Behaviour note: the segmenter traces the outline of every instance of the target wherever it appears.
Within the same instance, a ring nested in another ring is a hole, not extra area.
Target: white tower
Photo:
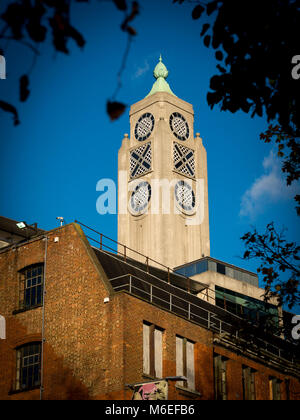
[[[125,135],[119,153],[118,165],[119,177],[118,242],[171,268],[210,255],[206,151],[199,134],[194,137],[194,114],[192,105],[175,96],[166,80],[168,72],[160,56],[160,60],[153,73],[156,80],[149,94],[142,100],[131,106],[130,113],[130,136]],[[136,259],[137,254],[126,253]]]

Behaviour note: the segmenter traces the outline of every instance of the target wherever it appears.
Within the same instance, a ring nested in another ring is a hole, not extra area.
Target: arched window
[[[33,343],[28,343],[17,348],[17,362],[16,385],[16,390],[26,390],[34,388],[40,386],[41,357],[41,342],[31,342]]]
[[[38,306],[41,306],[43,302],[43,284],[44,270],[44,266],[41,262],[41,264],[37,264],[26,267],[19,272],[20,276],[20,294],[19,309],[24,310],[31,309]]]

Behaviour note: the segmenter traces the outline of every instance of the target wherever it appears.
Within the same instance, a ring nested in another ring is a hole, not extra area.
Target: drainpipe
[[[42,333],[41,354],[41,375],[40,382],[41,380],[40,387],[40,400],[44,399],[43,398],[44,386],[44,353],[45,331],[44,325],[45,319],[45,307],[46,285],[46,278],[47,258],[48,238],[46,235],[44,238],[45,242],[44,263],[43,294],[42,316]]]

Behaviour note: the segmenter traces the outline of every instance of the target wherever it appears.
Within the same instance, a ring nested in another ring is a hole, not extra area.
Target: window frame
[[[242,375],[243,395],[243,400],[256,400],[256,392],[255,379],[255,375],[257,371],[249,366],[243,365],[242,368]]]
[[[44,277],[44,263],[36,263],[23,268],[18,272],[19,276],[19,303],[17,312],[30,310],[39,307],[43,306],[43,299]],[[28,285],[30,281],[30,287]]]
[[[164,330],[157,326],[148,322],[144,321],[143,324],[143,374],[152,378],[159,379],[163,378],[163,336]],[[159,345],[161,349],[157,349],[157,345]],[[155,357],[157,355],[160,357]],[[148,361],[148,363],[145,362]]]
[[[42,348],[42,344],[39,340],[38,341],[26,343],[16,348],[16,369],[15,386],[15,390],[20,392],[38,388],[41,386],[41,366]],[[32,375],[28,375],[30,371],[32,371]],[[24,378],[26,379],[24,384]],[[32,348],[32,351],[29,350]],[[27,360],[27,363],[24,362]],[[31,361],[30,359],[34,359]]]
[[[282,399],[281,386],[282,381],[279,378],[270,376],[269,379],[269,390],[270,400],[280,400]]]
[[[176,384],[180,386],[189,390],[195,391],[195,347],[194,349],[195,342],[192,341],[179,335],[176,335],[176,372],[176,376],[185,376],[187,379],[187,381],[177,381]],[[190,352],[189,351],[189,347],[192,354],[192,361],[189,357]],[[179,356],[181,359],[182,364],[180,365]],[[180,347],[179,354],[177,351],[179,349],[179,345]]]
[[[227,400],[227,366],[228,358],[219,354],[215,353],[214,354],[213,358],[214,382],[215,400]]]

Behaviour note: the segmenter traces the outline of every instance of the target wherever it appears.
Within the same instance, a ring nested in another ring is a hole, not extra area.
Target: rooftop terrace
[[[258,278],[257,274],[218,260],[210,257],[205,257],[198,260],[176,267],[174,271],[185,276],[190,277],[209,271],[211,271],[219,273],[237,280],[245,282],[254,286],[258,287]]]

